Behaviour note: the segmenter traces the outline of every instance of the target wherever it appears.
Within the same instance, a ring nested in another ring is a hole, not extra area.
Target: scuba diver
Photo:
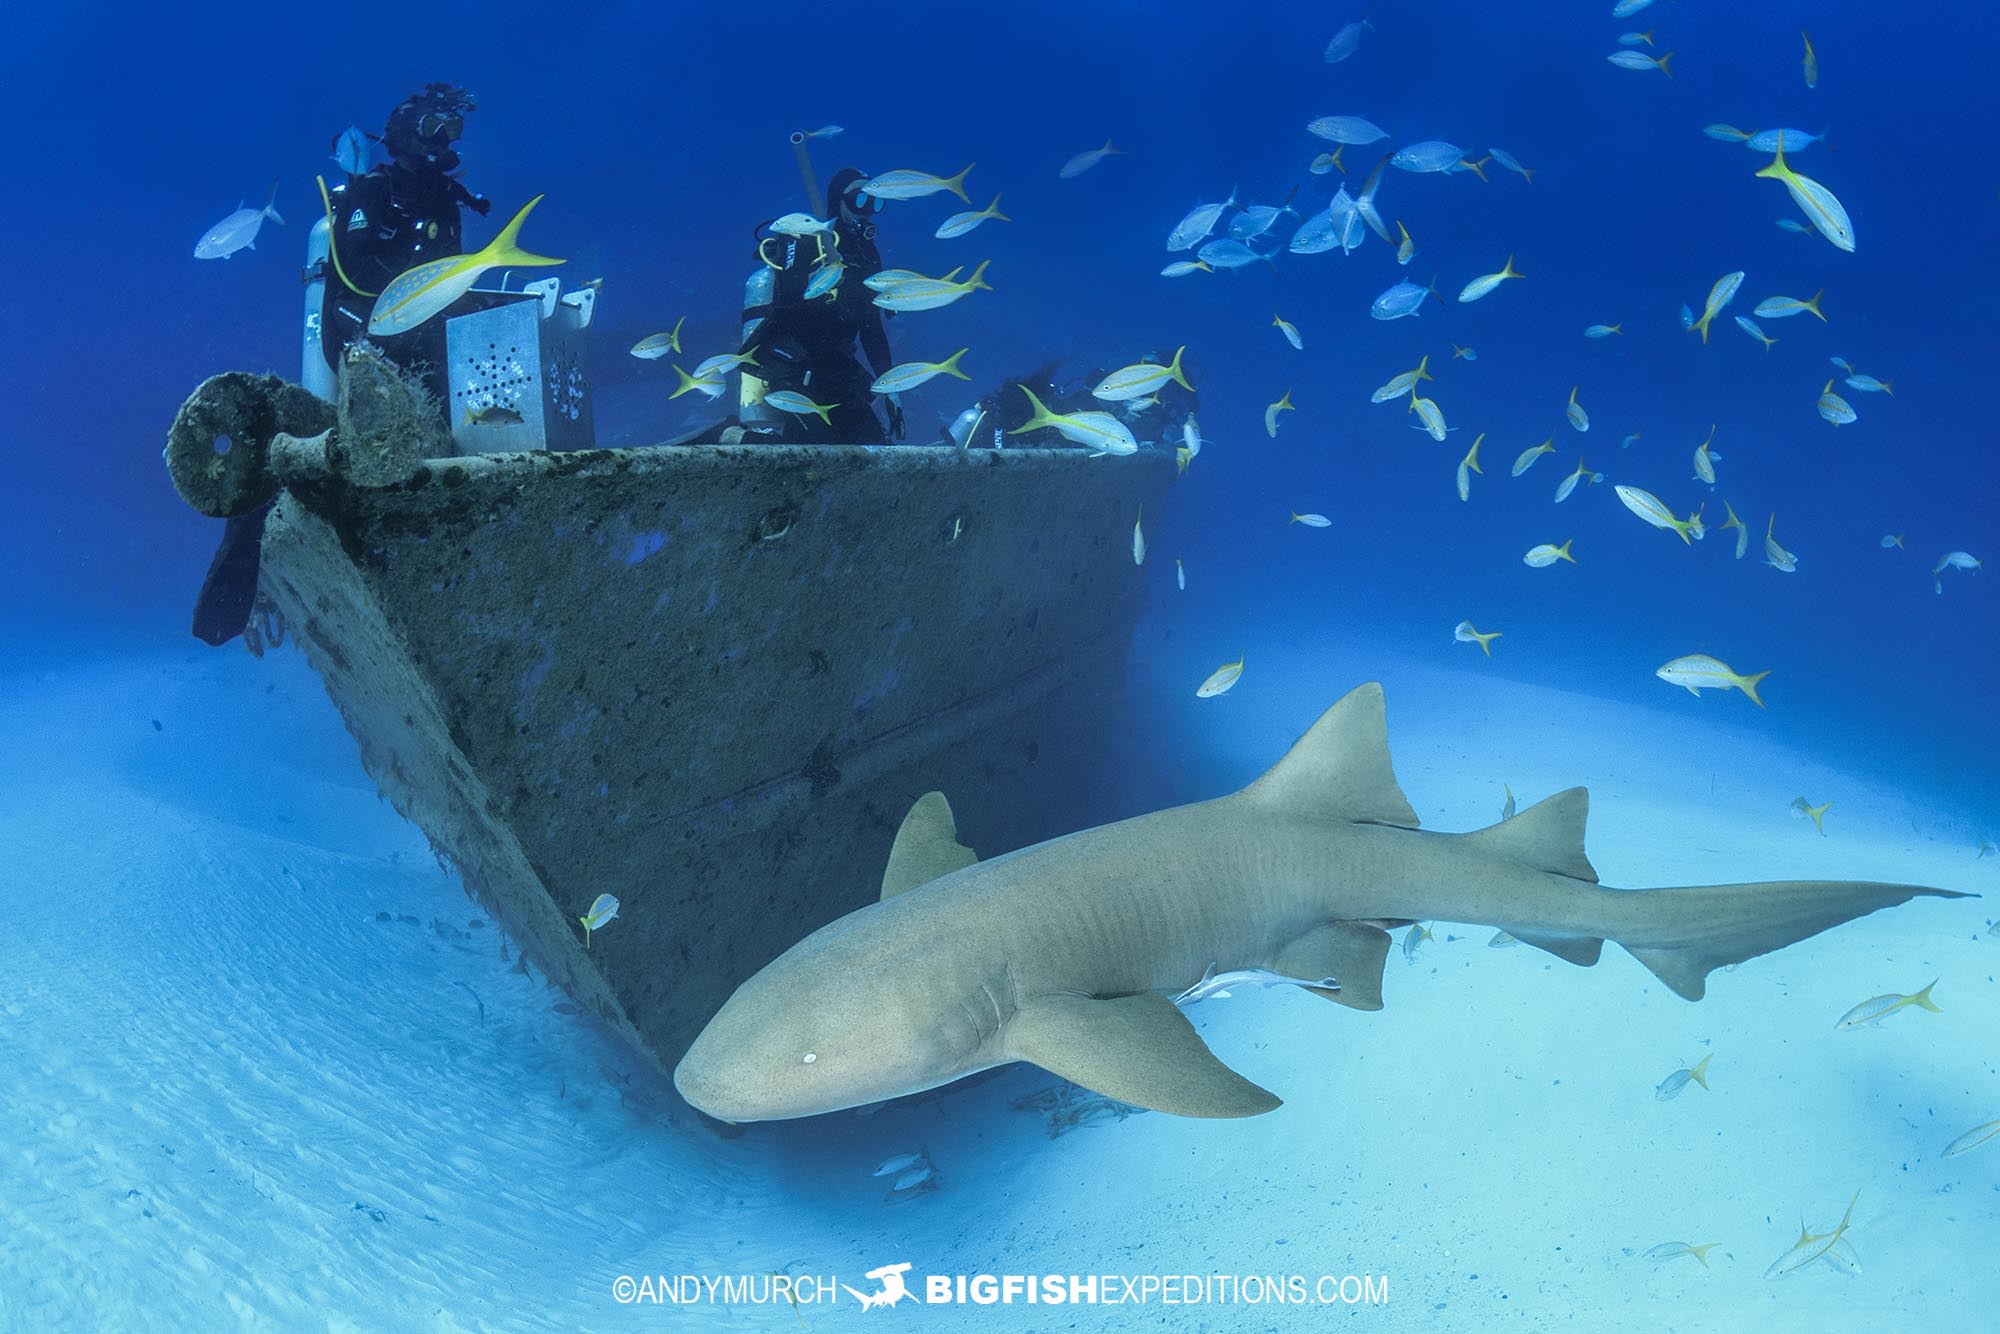
[[[872,381],[892,366],[883,316],[863,281],[883,268],[876,242],[876,200],[860,192],[867,174],[847,167],[829,181],[825,215],[835,228],[832,236],[780,234],[769,221],[756,230],[756,252],[760,265],[746,286],[741,354],[756,354],[755,374],[744,364],[738,414],[747,438],[779,441],[877,444],[904,438],[903,412],[893,400],[887,403],[888,433],[872,407]],[[815,416],[779,412],[763,401],[767,394],[791,389],[818,403],[832,405],[825,423]],[[826,295],[805,295],[818,272],[829,262],[845,266],[837,282]]]
[[[386,152],[389,160],[334,187],[329,196],[330,250],[321,317],[322,347],[329,366],[337,372],[346,346],[364,336],[376,296],[397,276],[418,263],[462,252],[460,208],[469,207],[485,217],[492,203],[468,190],[453,174],[462,161],[453,146],[463,133],[465,114],[476,106],[464,88],[433,82],[394,108],[381,135],[371,136]],[[229,520],[194,609],[192,633],[217,647],[241,634],[249,619],[256,593],[261,539],[269,506]],[[444,322],[436,319],[406,333],[376,340],[391,361],[420,378],[441,405],[447,401]]]
[[[322,346],[329,366],[337,371],[345,346],[364,336],[376,297],[396,276],[421,263],[462,252],[460,208],[471,208],[484,218],[491,210],[491,202],[467,189],[455,175],[462,161],[453,144],[463,135],[465,114],[477,108],[473,96],[459,86],[433,82],[395,107],[377,141],[389,159],[330,191],[330,260],[322,316]],[[444,321],[436,319],[408,332],[375,340],[391,363],[419,376],[440,403],[447,402]]]

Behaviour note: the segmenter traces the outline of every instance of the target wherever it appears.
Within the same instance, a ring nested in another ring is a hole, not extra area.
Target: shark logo
[[[882,1266],[866,1272],[865,1277],[881,1285],[875,1293],[865,1293],[843,1283],[842,1287],[858,1301],[862,1310],[893,1307],[905,1298],[915,1296],[905,1284],[904,1275],[913,1267],[909,1261]]]

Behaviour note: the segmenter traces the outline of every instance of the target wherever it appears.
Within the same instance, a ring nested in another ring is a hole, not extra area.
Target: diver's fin
[[[906,816],[894,840],[882,881],[881,898],[886,900],[952,872],[974,864],[977,859],[972,850],[958,843],[954,817],[944,793],[933,790],[920,798]]]
[[[1333,705],[1275,766],[1239,794],[1254,801],[1324,818],[1416,828],[1420,821],[1395,780],[1388,748],[1382,686],[1372,682],[1355,688]]]
[[[1629,927],[1610,934],[1676,994],[1691,1001],[1703,998],[1707,974],[1713,969],[1747,960],[1808,938],[1834,926],[1917,897],[1963,898],[1969,894],[1920,886],[1866,882],[1771,882],[1618,892],[1620,915],[1633,919]],[[1671,940],[1672,944],[1648,945],[1648,939]]]
[[[1282,949],[1275,960],[1274,971],[1302,978],[1333,977],[1339,984],[1339,991],[1308,987],[1316,995],[1359,1010],[1371,1011],[1383,1008],[1382,989],[1383,970],[1392,942],[1387,932],[1374,925],[1357,922],[1336,922],[1319,925]]]
[[[1141,993],[1103,1000],[1071,994],[1043,996],[1024,1005],[1006,1025],[1005,1040],[1009,1054],[1112,1098],[1154,1110],[1190,1117],[1223,1118],[1257,1115],[1277,1108],[1282,1100],[1228,1068],[1207,1048],[1183,1012],[1168,999],[1154,993]]]
[[[1599,879],[1585,852],[1584,841],[1588,810],[1588,791],[1581,786],[1557,793],[1507,819],[1466,836],[1479,850],[1546,872],[1594,883]],[[1513,933],[1522,940],[1531,939],[1518,931]]]

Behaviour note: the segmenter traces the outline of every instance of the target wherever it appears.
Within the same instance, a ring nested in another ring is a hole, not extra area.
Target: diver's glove
[[[886,404],[890,440],[901,442],[906,434],[904,413],[898,404],[891,400]]]
[[[482,195],[473,194],[468,201],[468,205],[483,218],[490,214],[493,206],[491,200]]]

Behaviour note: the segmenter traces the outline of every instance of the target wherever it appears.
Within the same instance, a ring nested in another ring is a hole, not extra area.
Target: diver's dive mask
[[[449,170],[459,162],[451,145],[463,136],[465,114],[476,109],[476,100],[467,90],[453,85],[435,82],[405,100],[392,112],[381,138],[392,157],[406,162],[423,161]]]
[[[463,115],[433,110],[423,115],[418,122],[418,138],[428,141],[441,140],[445,145],[462,138],[464,127]]]
[[[844,220],[857,223],[880,211],[881,201],[874,196],[864,193],[862,187],[867,183],[865,178],[848,186],[840,195],[840,212]]]

